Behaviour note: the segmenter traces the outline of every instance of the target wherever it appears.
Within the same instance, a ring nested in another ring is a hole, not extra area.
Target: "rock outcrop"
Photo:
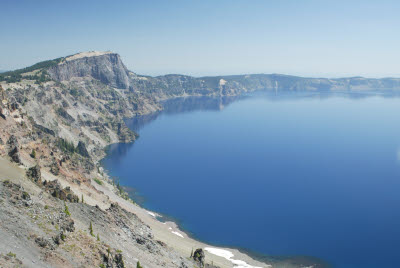
[[[85,144],[81,141],[80,140],[76,148],[77,153],[84,157],[85,157],[89,158],[90,156],[86,148]]]
[[[48,192],[54,197],[64,201],[68,201],[74,203],[78,203],[79,201],[79,197],[72,192],[70,188],[70,187],[63,188],[60,183],[56,180],[52,181],[45,181],[43,182],[43,186],[47,192]]]
[[[51,78],[58,81],[66,81],[70,80],[74,77],[91,77],[100,81],[103,83],[110,85],[117,88],[128,89],[130,85],[129,73],[118,54],[107,52],[88,52],[86,53],[80,53],[67,58],[57,65],[51,66],[47,71]]]
[[[40,167],[39,165],[35,165],[35,166],[28,169],[26,173],[27,177],[32,180],[36,183],[38,184],[41,183],[41,174]]]
[[[58,176],[60,172],[60,169],[58,163],[55,161],[53,161],[50,167],[50,171],[53,175]]]
[[[17,138],[13,135],[11,135],[7,142],[7,144],[9,147],[8,154],[13,162],[20,164],[22,163],[21,160],[19,150],[19,144]]]
[[[193,257],[194,261],[198,262],[200,267],[204,267],[205,261],[205,254],[203,250],[204,249],[199,248],[198,250],[197,248],[193,254]]]

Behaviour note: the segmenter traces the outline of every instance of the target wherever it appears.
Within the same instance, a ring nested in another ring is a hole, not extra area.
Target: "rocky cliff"
[[[400,78],[394,78],[372,79],[371,78],[355,77],[331,79],[325,78],[307,78],[294,76],[275,74],[259,74],[224,76],[206,77],[197,77],[175,74],[166,75],[154,77],[139,75],[129,71],[122,62],[119,55],[111,52],[88,52],[74,55],[66,58],[58,64],[50,67],[47,71],[52,79],[59,81],[68,81],[75,78],[82,77],[91,77],[113,87],[123,89],[130,89],[131,91],[145,93],[157,98],[166,98],[179,96],[196,95],[236,95],[244,92],[258,90],[301,91],[368,90],[400,90]]]
[[[67,81],[77,77],[87,77],[89,76],[102,82],[103,83],[117,88],[128,89],[130,85],[129,73],[118,54],[107,52],[87,52],[85,53],[80,53],[66,58],[58,64],[54,65],[47,69],[47,71],[51,78],[57,81]]]

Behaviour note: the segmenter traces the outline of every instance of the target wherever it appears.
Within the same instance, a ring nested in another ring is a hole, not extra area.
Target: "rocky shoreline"
[[[24,69],[29,73],[11,74],[8,81],[0,82],[0,127],[2,131],[0,135],[0,232],[2,239],[0,243],[1,262],[4,267],[77,267],[85,266],[104,267],[136,267],[139,262],[144,267],[234,267],[229,260],[200,251],[193,255],[190,251],[205,248],[203,244],[189,238],[172,223],[161,223],[147,211],[133,203],[119,185],[113,184],[98,162],[105,154],[104,149],[108,144],[134,141],[138,135],[126,127],[123,118],[160,110],[158,101],[167,97],[160,96],[155,100],[147,94],[115,88],[92,77],[69,77],[69,81],[53,81],[49,67],[72,63],[79,68],[86,68],[90,66],[75,63],[83,58],[77,58],[51,61],[46,69]],[[115,61],[100,54],[96,64],[105,64],[104,60],[110,60],[109,65]]]

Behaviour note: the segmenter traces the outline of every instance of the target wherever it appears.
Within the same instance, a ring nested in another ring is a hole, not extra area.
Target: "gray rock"
[[[194,253],[193,252],[193,257],[194,261],[198,262],[200,266],[200,267],[204,267],[205,259],[205,254],[203,250],[203,249],[199,248],[201,249],[196,249]]]
[[[36,183],[40,183],[41,181],[41,174],[40,167],[41,166],[37,165],[36,166],[29,168],[26,173],[27,177],[32,180]]]
[[[62,188],[61,184],[56,180],[52,181],[44,181],[43,183],[43,187],[54,197],[64,201],[68,201],[74,203],[78,203],[79,201],[79,197],[72,192],[70,188],[71,187]]]
[[[117,88],[128,89],[130,85],[130,82],[128,72],[119,55],[114,53],[109,53],[98,56],[94,56],[79,58],[74,60],[66,61],[60,64],[53,66],[48,69],[48,73],[52,79],[59,81],[67,81],[74,77],[85,77],[89,76],[101,81],[105,84],[110,85]]]
[[[53,161],[50,167],[50,171],[53,175],[58,176],[60,171],[60,169],[56,161]]]
[[[85,144],[81,141],[80,140],[76,148],[77,153],[85,157],[89,158],[90,156],[86,148]]]
[[[54,245],[49,240],[42,237],[39,237],[35,239],[35,241],[39,246],[43,248],[47,248],[54,249]]]
[[[8,155],[11,157],[12,161],[17,162],[15,163],[22,164],[19,152],[19,144],[17,138],[13,135],[11,135],[7,142],[7,144],[9,147]]]

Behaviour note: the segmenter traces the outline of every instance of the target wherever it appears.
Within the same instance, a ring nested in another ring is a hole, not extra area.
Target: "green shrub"
[[[100,179],[96,178],[93,179],[97,184],[102,185],[103,183]]]
[[[90,234],[91,236],[95,237],[93,230],[92,222],[90,222],[90,224],[89,228]]]
[[[68,205],[67,207],[66,203],[64,203],[65,209],[64,211],[66,215],[71,216],[70,211],[69,213]]]
[[[17,257],[16,256],[16,254],[10,251],[11,252],[7,253],[7,256],[13,258]]]

